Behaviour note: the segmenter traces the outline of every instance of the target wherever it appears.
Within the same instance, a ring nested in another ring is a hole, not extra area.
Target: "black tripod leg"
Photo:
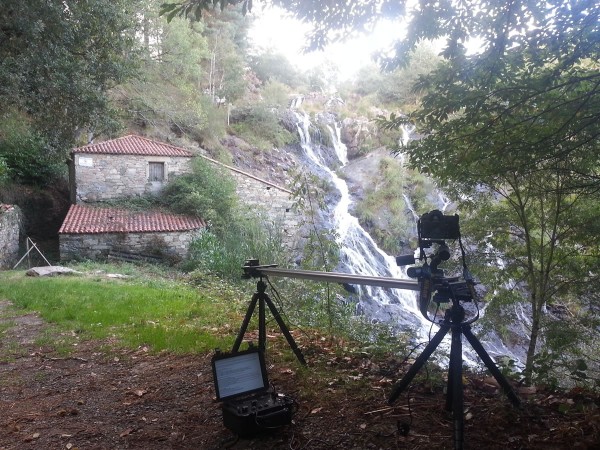
[[[240,347],[250,321],[257,302],[259,297],[259,293],[258,292],[253,295],[241,327],[234,344],[232,350],[233,353],[238,351]]]
[[[266,325],[265,302],[264,298],[267,295],[263,292],[259,292],[258,297],[259,297],[258,301],[259,319],[259,331],[258,344],[260,349],[264,352],[266,352]]]
[[[473,334],[469,326],[463,326],[463,333],[473,348],[477,353],[496,380],[503,389],[505,393],[514,406],[519,407],[520,405],[520,400],[509,383],[500,371],[489,355],[485,350],[480,342]]]
[[[464,400],[463,395],[462,372],[462,344],[461,340],[462,334],[461,327],[458,325],[452,327],[452,336],[449,366],[448,385],[448,390],[446,400],[446,410],[452,411],[454,427],[454,450],[460,450],[463,448],[464,434],[464,425],[463,408]]]
[[[269,296],[264,292],[263,297],[264,301],[266,302],[270,309],[282,332],[286,338],[289,345],[294,353],[301,364],[306,365],[306,362],[303,355],[301,351],[298,347],[282,318]]]
[[[393,386],[392,391],[387,403],[392,404],[409,384],[430,356],[440,343],[450,328],[450,326],[446,324],[440,324],[440,330],[435,335],[423,351],[417,358],[411,367],[401,380]]]

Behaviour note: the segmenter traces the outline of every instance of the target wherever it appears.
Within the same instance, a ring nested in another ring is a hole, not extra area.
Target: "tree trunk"
[[[535,297],[531,299],[532,311],[532,325],[529,344],[527,352],[524,375],[526,384],[531,384],[533,376],[533,364],[536,353],[537,341],[538,341],[541,325],[541,302]]]
[[[142,30],[143,34],[143,38],[144,46],[145,50],[150,54],[150,36],[151,30],[150,21],[147,15],[148,14],[144,14]]]

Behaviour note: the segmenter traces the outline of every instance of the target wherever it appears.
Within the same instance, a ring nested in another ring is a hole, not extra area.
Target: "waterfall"
[[[290,109],[297,109],[301,107],[303,102],[304,102],[304,97],[303,95],[299,95],[290,101]]]
[[[307,113],[295,112],[297,119],[297,126],[301,141],[301,147],[307,160],[336,187],[341,197],[331,213],[331,221],[338,234],[338,243],[341,249],[340,264],[337,271],[358,275],[407,279],[406,273],[396,265],[394,258],[384,253],[359,223],[358,219],[350,214],[351,199],[346,182],[329,168],[323,156],[319,143],[312,143],[310,131],[311,123]],[[423,337],[431,324],[423,318],[418,309],[415,292],[398,289],[392,289],[369,286],[356,286],[358,297],[358,311],[376,321],[384,322],[399,329],[409,328],[418,331]],[[328,126],[338,161],[343,166],[348,162],[346,146],[341,142],[339,127],[336,123]]]
[[[418,220],[419,220],[420,216],[418,214],[415,210],[411,200],[409,196],[405,193],[402,193],[403,197],[406,206],[410,212],[415,222],[415,225]],[[415,236],[416,234],[416,225],[415,226]]]
[[[411,133],[416,129],[415,125],[409,124],[403,124],[400,126],[401,136],[399,140],[399,144],[404,147],[408,146],[409,143],[411,138]]]
[[[362,227],[357,218],[351,215],[350,210],[352,202],[346,182],[333,171],[326,162],[327,156],[319,142],[312,142],[310,133],[312,125],[308,114],[296,110],[297,126],[305,163],[321,176],[331,182],[339,192],[339,199],[332,211],[330,219],[338,234],[338,243],[340,247],[340,263],[336,271],[352,274],[403,279],[408,278],[403,268],[397,266],[394,258],[384,253]],[[358,299],[357,312],[361,313],[375,321],[383,322],[398,330],[409,329],[416,331],[417,339],[425,341],[430,330],[437,331],[438,327],[425,319],[419,311],[415,292],[398,289],[390,289],[368,286],[355,286]],[[492,335],[482,342],[491,355],[508,355],[520,365],[523,355],[515,349],[508,348],[497,335]],[[336,158],[335,164],[343,166],[348,162],[346,146],[341,142],[339,126],[335,122],[327,124]],[[468,365],[476,365],[477,356],[469,345],[463,345],[463,362]],[[452,202],[439,191],[437,199],[443,212]],[[450,340],[449,333],[444,339],[441,349],[448,350]],[[404,197],[415,220],[418,216],[412,208],[409,197]],[[313,132],[314,137],[320,134]],[[523,320],[522,325],[527,323]]]

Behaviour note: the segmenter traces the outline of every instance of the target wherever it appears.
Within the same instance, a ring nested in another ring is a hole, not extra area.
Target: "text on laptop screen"
[[[227,398],[233,396],[264,389],[266,387],[261,366],[260,356],[258,352],[251,352],[229,358],[219,359],[214,362],[215,376],[215,381],[217,392],[219,398]]]

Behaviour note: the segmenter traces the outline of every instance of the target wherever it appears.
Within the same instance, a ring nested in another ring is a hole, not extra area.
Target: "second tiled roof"
[[[206,225],[202,219],[194,217],[169,214],[155,211],[136,212],[121,209],[92,207],[80,205],[72,205],[60,229],[58,234],[83,234],[106,233],[143,232],[167,232],[192,230],[202,228]]]

